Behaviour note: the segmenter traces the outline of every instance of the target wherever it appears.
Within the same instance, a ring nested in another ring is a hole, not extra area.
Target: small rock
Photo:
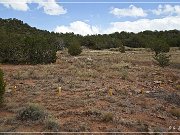
[[[6,92],[9,93],[13,90],[11,88],[7,86],[5,89]]]
[[[92,58],[87,58],[88,61],[92,61]]]
[[[152,133],[153,131],[152,127],[150,126],[148,126],[148,132]]]
[[[157,118],[159,118],[163,120],[165,120],[165,117],[161,115],[157,115]]]
[[[146,94],[149,94],[151,92],[149,91],[145,91]]]
[[[157,73],[152,73],[152,75],[157,75]]]
[[[155,84],[161,84],[163,82],[161,81],[154,81]]]
[[[140,89],[136,89],[135,92],[136,94],[140,94],[141,92],[141,90]]]
[[[169,83],[173,83],[173,81],[172,80],[168,80]]]

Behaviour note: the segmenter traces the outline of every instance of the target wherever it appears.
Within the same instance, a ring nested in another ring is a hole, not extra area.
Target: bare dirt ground
[[[4,107],[0,109],[0,131],[15,132],[37,132],[46,131],[43,124],[23,122],[16,120],[15,118],[19,109],[27,105],[27,103],[33,103],[38,104],[48,111],[58,122],[60,126],[60,132],[85,132],[83,131],[92,132],[165,132],[169,131],[176,132],[180,132],[180,125],[179,114],[172,111],[180,109],[180,51],[178,50],[171,52],[171,63],[169,67],[163,68],[159,67],[153,60],[152,56],[152,52],[142,51],[128,51],[125,53],[106,51],[95,51],[85,50],[80,56],[76,57],[69,56],[63,52],[58,52],[58,58],[55,64],[43,65],[1,65],[1,67],[5,73],[6,87]],[[61,94],[58,94],[58,87],[62,88]],[[169,129],[170,126],[175,128],[173,129]]]

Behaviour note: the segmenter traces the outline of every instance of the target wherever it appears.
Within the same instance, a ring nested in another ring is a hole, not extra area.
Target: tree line
[[[158,54],[158,51],[168,52],[169,47],[180,47],[180,31],[176,30],[164,31],[144,31],[139,33],[125,32],[117,32],[110,34],[106,34],[100,35],[102,34],[82,36],[77,34],[71,33],[65,33],[67,34],[50,32],[45,30],[40,30],[34,27],[32,27],[20,20],[16,19],[0,19],[0,63],[23,64],[27,64],[50,63],[56,61],[56,52],[65,48],[70,48],[68,47],[74,48],[72,44],[76,44],[76,46],[84,46],[88,48],[93,49],[99,50],[113,48],[123,48],[124,46],[136,48],[150,48]],[[71,49],[72,51],[76,49]]]

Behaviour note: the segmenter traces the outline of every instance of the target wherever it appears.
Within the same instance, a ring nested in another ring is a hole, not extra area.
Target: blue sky
[[[77,34],[87,35],[85,34],[112,33],[118,31],[128,31],[137,32],[145,30],[165,30],[176,29],[180,30],[180,0],[117,0],[15,0],[0,0],[0,18],[15,18],[19,19],[32,26],[41,29],[58,32],[73,32]],[[116,3],[92,3],[94,2],[118,2]],[[76,2],[93,2],[91,3],[74,3]],[[117,3],[119,2],[130,2],[128,3]],[[146,2],[153,2],[151,3],[144,3]],[[161,2],[163,3],[156,3]],[[178,3],[171,3],[176,2]]]

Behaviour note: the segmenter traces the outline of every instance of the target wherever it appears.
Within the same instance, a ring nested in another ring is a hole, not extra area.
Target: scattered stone
[[[154,81],[155,84],[161,84],[163,82],[161,81]]]
[[[172,80],[168,80],[169,83],[173,83],[173,81]]]
[[[149,94],[151,92],[149,91],[145,91],[146,94]]]
[[[91,62],[92,60],[93,62],[92,58],[88,57],[87,60]]]
[[[11,93],[12,91],[12,89],[6,89],[7,94],[8,93]]]
[[[157,115],[157,118],[159,118],[163,120],[167,119],[165,117],[161,115]]]
[[[135,94],[143,94],[144,93],[144,89],[136,89],[135,92]]]

